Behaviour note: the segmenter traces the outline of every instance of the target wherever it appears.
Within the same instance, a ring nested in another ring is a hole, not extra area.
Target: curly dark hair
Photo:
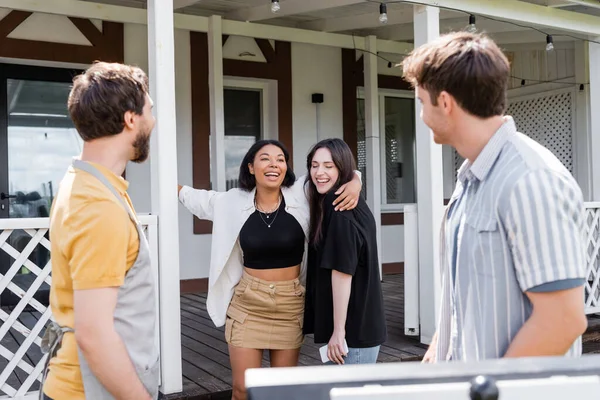
[[[254,189],[256,185],[256,180],[255,176],[251,174],[248,165],[253,163],[257,153],[261,149],[265,146],[270,145],[276,146],[282,150],[286,162],[287,168],[286,174],[282,183],[282,186],[289,187],[295,183],[296,178],[289,161],[289,153],[282,143],[276,140],[259,140],[252,145],[245,155],[240,165],[239,180],[239,188],[246,191],[250,191]]]

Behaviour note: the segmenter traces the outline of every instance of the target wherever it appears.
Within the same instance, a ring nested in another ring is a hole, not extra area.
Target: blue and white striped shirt
[[[532,306],[525,291],[551,291],[576,287],[584,284],[585,268],[584,206],[582,192],[571,174],[549,150],[517,131],[513,119],[507,116],[505,122],[488,143],[474,162],[465,161],[459,170],[457,186],[448,206],[441,231],[442,305],[438,330],[437,361],[451,360],[472,361],[503,357],[513,339],[531,314]],[[581,356],[581,338],[578,338],[566,355]]]

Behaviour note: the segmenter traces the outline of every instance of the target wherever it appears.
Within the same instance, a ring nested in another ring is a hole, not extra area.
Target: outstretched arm
[[[193,214],[200,219],[210,220],[212,221],[214,217],[214,206],[217,200],[227,192],[218,192],[210,190],[196,189],[186,186],[178,185],[178,197],[180,202]]]

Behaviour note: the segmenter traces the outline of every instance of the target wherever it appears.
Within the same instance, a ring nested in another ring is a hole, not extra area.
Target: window
[[[381,173],[382,185],[382,203],[387,205],[412,203],[416,203],[415,168],[415,113],[414,96],[410,95],[385,93],[379,95],[380,117]],[[363,175],[363,189],[366,194],[366,152],[365,129],[365,101],[360,97],[357,101],[357,155],[358,167]]]
[[[263,128],[262,119],[262,91],[255,89],[224,88],[224,120],[225,152],[226,184],[227,190],[238,186],[239,169],[242,159],[250,147],[258,140],[262,137]]]
[[[262,128],[261,119],[261,91],[254,90],[224,89],[224,96],[225,149],[226,176],[227,184],[227,189],[238,186],[238,181],[240,164],[244,156],[248,150],[255,142],[261,138]]]
[[[81,152],[82,142],[70,118],[67,108],[67,102],[74,75],[80,71],[7,64],[0,64],[0,218],[31,218],[48,217],[52,202],[59,184],[73,157]],[[31,234],[21,229],[15,229],[3,240],[18,252],[23,252],[31,242]],[[10,281],[26,293],[38,276],[23,265]],[[28,260],[43,269],[50,259],[50,251],[38,242],[29,254]],[[13,289],[2,292],[0,303],[3,307],[14,307],[21,299]],[[5,275],[15,262],[14,256],[0,250],[0,276]],[[35,298],[47,306],[50,287],[45,281],[36,292]]]

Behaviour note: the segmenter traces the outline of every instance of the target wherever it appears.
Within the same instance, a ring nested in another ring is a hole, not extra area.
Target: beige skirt
[[[301,347],[304,339],[302,332],[304,313],[305,289],[298,279],[287,281],[267,281],[253,277],[244,271],[242,278],[236,287],[234,294],[227,311],[227,317],[225,327],[225,336],[227,343],[235,347],[259,349],[296,349]]]

